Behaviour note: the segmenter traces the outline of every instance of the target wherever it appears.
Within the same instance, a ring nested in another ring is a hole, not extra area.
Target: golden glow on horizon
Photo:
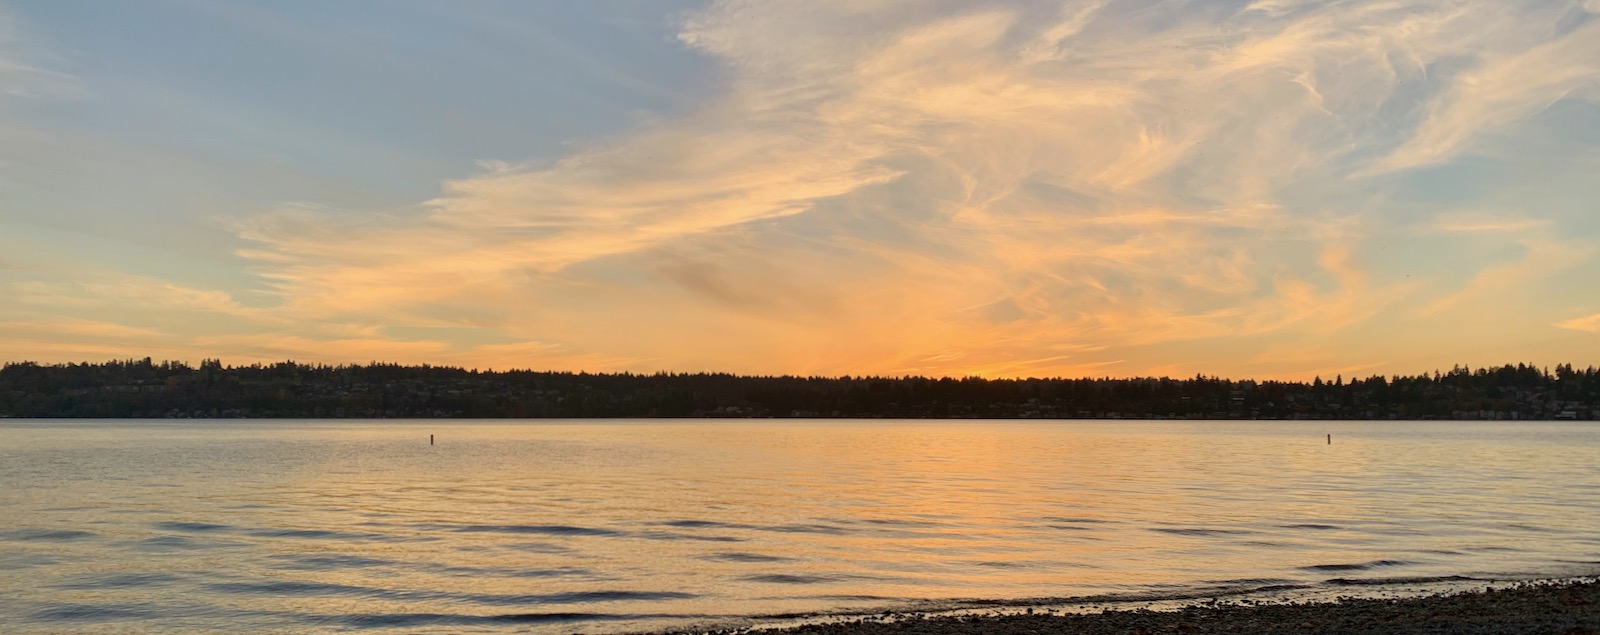
[[[1174,8],[1155,17],[1102,1],[1064,1],[1056,11],[1001,5],[948,12],[915,4],[715,1],[682,19],[680,43],[716,63],[726,82],[689,114],[644,122],[601,142],[578,142],[558,161],[486,162],[478,174],[444,180],[439,196],[411,210],[345,210],[294,202],[230,221],[256,285],[229,289],[95,269],[5,282],[13,311],[0,314],[0,348],[16,359],[73,361],[152,356],[187,360],[433,363],[471,367],[603,371],[722,371],[748,374],[1054,376],[1221,375],[1269,378],[1422,372],[1454,363],[1556,362],[1592,347],[1600,322],[1593,296],[1596,242],[1537,200],[1462,203],[1436,191],[1461,160],[1510,163],[1553,150],[1518,148],[1505,139],[1532,130],[1553,104],[1600,102],[1600,19],[1569,20],[1567,11],[1510,1],[1463,10],[1430,2],[1320,4],[1262,0],[1232,14]],[[1576,176],[1600,157],[1590,144],[1564,149]],[[1558,203],[1587,196],[1575,186]]]

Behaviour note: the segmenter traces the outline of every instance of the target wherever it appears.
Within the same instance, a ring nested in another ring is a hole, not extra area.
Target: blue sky
[[[12,180],[21,196],[43,199],[11,211],[43,229],[117,238],[106,246],[116,248],[134,233],[150,248],[228,254],[227,232],[213,222],[299,200],[339,208],[385,210],[414,206],[437,193],[440,179],[474,174],[480,160],[554,160],[569,142],[603,137],[653,112],[669,113],[689,107],[707,79],[693,54],[676,45],[671,12],[600,16],[585,4],[474,3],[468,11],[432,3],[372,2],[146,2],[116,3],[68,1],[6,4],[12,57],[33,67],[35,77],[17,76],[26,95],[7,104],[8,127],[27,130],[9,161],[23,174]]]
[[[1427,371],[1456,364],[1591,362],[1600,342],[1600,178],[1600,1],[780,2],[329,2],[0,0],[0,349],[7,360],[78,361],[150,356],[191,360],[437,363],[499,368],[824,374],[1324,376]]]

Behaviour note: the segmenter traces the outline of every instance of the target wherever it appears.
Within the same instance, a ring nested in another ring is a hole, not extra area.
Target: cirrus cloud
[[[694,112],[584,144],[559,159],[490,165],[477,175],[444,182],[440,196],[413,209],[377,213],[292,204],[236,226],[279,304],[262,310],[289,322],[379,325],[375,338],[339,338],[341,347],[453,358],[492,353],[501,365],[584,360],[611,368],[813,373],[1062,374],[1153,372],[1186,355],[1224,370],[1250,371],[1262,355],[1299,339],[1351,350],[1346,360],[1319,356],[1303,369],[1364,368],[1388,341],[1363,346],[1355,333],[1375,323],[1420,330],[1493,293],[1583,266],[1593,254],[1556,229],[1563,220],[1496,208],[1459,218],[1430,207],[1428,229],[1394,211],[1419,206],[1399,193],[1421,174],[1475,155],[1484,136],[1506,134],[1560,101],[1592,103],[1600,94],[1600,24],[1576,2],[1295,1],[1122,3],[806,2],[724,0],[686,17],[679,41],[718,62],[724,85]],[[1421,234],[1435,266],[1414,276],[1386,264],[1380,237]],[[490,332],[500,348],[389,336],[397,328],[452,328]],[[1473,255],[1487,235],[1527,253],[1514,264]],[[276,333],[266,350],[315,349],[315,344]]]

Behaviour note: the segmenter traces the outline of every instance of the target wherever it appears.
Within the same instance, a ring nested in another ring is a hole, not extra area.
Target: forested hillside
[[[721,374],[600,374],[520,371],[487,372],[446,367],[381,364],[336,366],[284,363],[229,367],[210,359],[196,367],[180,362],[155,362],[147,358],[98,364],[44,365],[26,362],[6,364],[0,371],[0,417],[352,417],[789,417],[1002,418],[1373,419],[1593,419],[1600,415],[1600,370],[1560,365],[1550,371],[1523,364],[1479,369],[1460,368],[1414,376],[1317,379],[1309,383],[1221,379],[1216,377],[1096,379],[1011,379],[891,377],[750,377]]]

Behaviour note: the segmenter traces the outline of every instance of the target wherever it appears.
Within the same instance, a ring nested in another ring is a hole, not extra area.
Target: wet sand
[[[1115,611],[1084,615],[1021,614],[948,617],[886,616],[832,624],[815,624],[785,629],[741,630],[729,633],[765,633],[776,635],[1000,634],[1011,635],[1055,633],[1093,635],[1201,635],[1235,633],[1282,635],[1325,634],[1443,635],[1448,634],[1482,635],[1521,634],[1600,635],[1600,580],[1531,583],[1505,589],[1400,599],[1348,599],[1331,603],[1280,604],[1201,603],[1175,611]]]

